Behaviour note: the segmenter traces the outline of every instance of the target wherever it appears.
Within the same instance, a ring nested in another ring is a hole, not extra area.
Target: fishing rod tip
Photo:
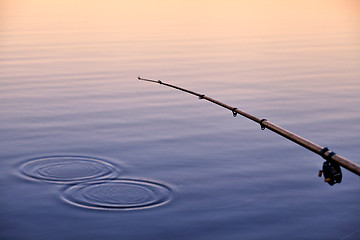
[[[138,75],[138,79],[144,81],[156,83],[162,84],[163,83],[159,80],[154,80],[150,79],[142,78],[139,76]]]

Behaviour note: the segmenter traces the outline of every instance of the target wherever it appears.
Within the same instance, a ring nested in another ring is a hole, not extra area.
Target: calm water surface
[[[343,169],[343,183],[331,187],[316,175],[323,161],[320,157],[241,117],[233,118],[231,112],[186,94],[154,84],[136,81],[138,76],[158,79],[202,93],[277,124],[359,163],[360,147],[360,4],[356,1],[158,1],[134,1],[127,3],[116,1],[60,1],[22,0],[1,2],[0,33],[0,239],[256,239],[360,239],[360,178]]]

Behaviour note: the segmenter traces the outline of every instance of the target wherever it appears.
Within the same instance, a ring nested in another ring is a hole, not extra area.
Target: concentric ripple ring
[[[77,183],[85,181],[113,178],[117,177],[118,171],[114,166],[107,162],[101,159],[89,157],[73,156],[53,156],[35,159],[34,159],[26,163],[21,166],[21,172],[25,175],[32,178],[49,182],[72,184],[70,183]]]
[[[162,205],[170,201],[173,195],[173,190],[166,185],[150,181],[131,179],[117,179],[115,180],[103,180],[81,183],[70,187],[63,192],[63,199],[69,203],[77,206],[91,209],[110,210],[131,210],[149,208]]]

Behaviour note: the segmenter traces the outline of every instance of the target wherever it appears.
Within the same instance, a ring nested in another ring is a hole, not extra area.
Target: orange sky
[[[63,0],[59,1],[39,0],[2,0],[2,28],[9,30],[14,29],[28,31],[51,29],[58,31],[116,31],[135,34],[135,35],[163,33],[201,35],[260,35],[309,34],[333,31],[345,32],[352,31],[360,32],[360,25],[360,2],[355,0],[301,0],[297,1],[279,0],[249,0],[245,1],[233,0],[185,0],[181,1],[169,0],[137,0],[129,1],[107,0],[100,1],[88,0]]]

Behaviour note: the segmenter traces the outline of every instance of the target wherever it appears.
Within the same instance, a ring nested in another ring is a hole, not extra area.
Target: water
[[[360,235],[359,177],[343,169],[343,183],[331,187],[316,176],[323,160],[314,154],[241,117],[233,118],[231,112],[184,93],[155,84],[137,81],[137,76],[158,79],[202,93],[261,118],[265,118],[360,164],[360,77],[359,4],[355,1],[213,1],[134,1],[127,3],[116,1],[60,1],[22,0],[1,2],[0,29],[0,213],[0,239],[286,239],[358,239]]]

